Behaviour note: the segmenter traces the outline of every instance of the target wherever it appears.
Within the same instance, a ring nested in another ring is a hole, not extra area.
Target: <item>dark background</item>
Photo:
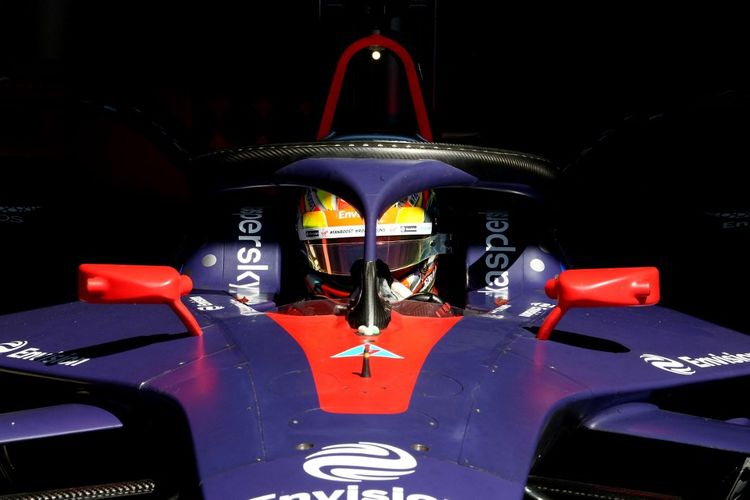
[[[608,129],[617,128],[626,117],[701,106],[728,91],[741,90],[750,37],[738,12],[719,5],[706,9],[640,7],[633,3],[597,8],[521,8],[476,1],[455,2],[430,0],[237,2],[233,5],[220,2],[172,2],[37,0],[0,3],[1,60],[4,86],[56,85],[79,97],[140,106],[167,124],[186,129],[184,139],[195,151],[210,148],[212,128],[225,129],[226,140],[243,144],[265,139],[273,142],[313,139],[336,59],[348,43],[377,29],[406,46],[419,66],[426,100],[438,140],[459,139],[538,153],[568,163]],[[361,89],[359,103],[367,101]]]
[[[231,146],[314,140],[336,58],[350,42],[377,29],[406,46],[417,63],[436,141],[476,144],[536,153],[554,161],[563,173],[562,205],[556,216],[559,236],[574,266],[658,265],[662,271],[664,304],[750,333],[746,314],[750,209],[744,178],[749,132],[747,82],[744,78],[750,35],[738,10],[715,4],[710,8],[658,7],[630,3],[600,7],[488,5],[478,1],[305,1],[222,3],[216,2],[0,1],[0,207],[0,257],[9,269],[2,288],[3,312],[74,298],[75,263],[85,260],[173,264],[194,217],[190,184],[209,172],[186,172],[187,157]],[[410,133],[413,120],[402,98],[397,116],[381,116],[383,81],[368,73],[367,61],[362,61],[347,85],[336,123],[341,132],[373,127]],[[9,211],[17,206],[39,207],[23,214]]]

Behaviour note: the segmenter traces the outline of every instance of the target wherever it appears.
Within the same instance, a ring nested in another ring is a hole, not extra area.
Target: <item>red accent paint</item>
[[[321,409],[333,413],[362,414],[392,414],[406,411],[418,376],[425,359],[435,345],[462,317],[432,318],[405,316],[393,311],[389,327],[376,337],[364,337],[356,334],[348,324],[344,316],[298,316],[273,313],[267,314],[290,334],[304,350],[313,373]],[[403,357],[398,359],[377,356],[374,351],[369,354],[370,378],[361,377],[363,362],[362,356],[335,358],[330,357],[362,344],[366,344],[369,339],[374,345]]]
[[[322,283],[320,287],[324,294],[330,297],[347,298],[351,295],[351,292],[336,289],[329,285]],[[324,252],[327,258],[327,252]]]
[[[548,280],[545,286],[545,292],[549,297],[558,299],[558,304],[547,317],[537,333],[538,340],[547,340],[562,316],[572,307],[600,307],[645,306],[657,304],[660,298],[659,277],[658,269],[654,267],[633,268],[585,269],[565,271],[555,278]]]
[[[340,56],[331,85],[318,132],[317,140],[322,140],[330,134],[333,120],[347,67],[352,57],[360,51],[373,46],[379,46],[392,51],[402,61],[407,78],[420,135],[429,142],[433,140],[431,129],[415,66],[411,57],[405,48],[393,40],[378,34],[374,34],[355,41]]]
[[[189,293],[193,286],[192,281],[187,275],[180,275],[176,269],[166,266],[122,265],[100,264],[83,264],[79,267],[78,294],[80,300],[92,303],[123,303],[168,304],[194,336],[202,336],[202,331],[196,319],[181,301],[180,297]]]
[[[551,333],[562,317],[566,311],[558,305],[552,309],[539,329],[537,333],[537,339],[542,340],[548,340]]]

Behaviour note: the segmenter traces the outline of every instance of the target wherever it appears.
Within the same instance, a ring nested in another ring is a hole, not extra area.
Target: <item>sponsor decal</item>
[[[39,206],[0,206],[0,223],[23,223],[24,221],[22,214],[31,212],[43,207]]]
[[[416,459],[406,451],[387,444],[368,442],[338,444],[324,447],[321,451],[306,457],[303,469],[306,473],[316,478],[328,481],[358,483],[365,481],[394,481],[415,472],[417,465]],[[437,497],[422,493],[410,493],[400,486],[372,489],[362,489],[359,484],[350,484],[345,487],[333,490],[322,490],[281,494],[272,493],[251,498],[250,500],[437,500]]]
[[[731,211],[711,212],[706,212],[706,215],[720,219],[722,229],[737,229],[750,227],[750,212],[743,210],[729,210]]]
[[[722,223],[722,228],[725,229],[733,229],[746,228],[750,227],[750,221],[726,221]]]
[[[366,233],[364,227],[356,226],[342,226],[344,227],[325,228],[319,229],[319,234],[321,238],[334,238],[354,236],[362,236]]]
[[[18,215],[10,215],[2,213],[0,213],[0,223],[23,223],[24,221],[22,217]]]
[[[705,369],[729,365],[750,363],[750,352],[740,353],[731,353],[724,351],[719,354],[711,353],[699,357],[683,356],[678,356],[674,359],[654,354],[644,354],[640,356],[644,361],[659,369],[682,375],[691,375],[695,373],[695,368]]]
[[[338,218],[341,219],[361,219],[361,218],[358,212],[354,210],[339,210],[338,213]]]
[[[647,363],[656,368],[680,375],[694,375],[695,370],[681,362],[673,359],[658,355],[652,354],[644,354],[639,357]]]
[[[261,231],[263,227],[263,208],[257,207],[242,207],[237,215],[240,219],[238,226],[238,240],[243,245],[237,252],[237,263],[236,283],[229,283],[229,292],[241,298],[247,298],[251,303],[255,303],[261,292],[261,271],[268,271],[268,264],[261,264],[263,255],[262,250]]]
[[[15,340],[17,341],[12,341],[0,343],[0,354],[10,352],[25,346],[28,342],[24,340]]]
[[[509,254],[516,251],[515,247],[511,246],[506,233],[510,227],[509,214],[505,211],[488,211],[485,216],[485,227],[488,232],[485,241],[485,265],[487,269],[484,278],[484,287],[478,290],[479,293],[490,295],[504,299],[508,299],[508,289],[510,282],[508,272],[511,262]]]
[[[403,357],[387,350],[370,343],[370,357],[383,357],[395,359],[404,359]],[[331,358],[338,358],[349,357],[364,356],[365,346],[366,345],[362,344],[351,348],[331,356]]]
[[[379,481],[390,481],[414,473],[417,463],[413,456],[405,451],[390,445],[368,442],[338,444],[324,447],[321,451],[308,456],[303,467],[304,471],[314,477],[331,481],[360,482],[364,480]]]
[[[330,239],[356,237],[364,237],[365,233],[365,225],[342,225],[338,226],[322,227],[314,230],[303,228],[298,229],[298,235],[301,241],[320,239]],[[396,223],[392,224],[384,224],[378,223],[376,227],[376,232],[377,236],[394,236],[406,233],[418,235],[430,235],[432,232],[432,223],[427,223],[405,224]]]
[[[487,313],[486,312],[487,315],[496,319],[503,319],[505,316],[501,313],[510,308],[511,304],[505,303],[491,310]]]
[[[56,365],[75,366],[80,365],[90,360],[90,358],[86,358],[81,356],[75,352],[60,351],[55,353],[45,351],[36,347],[26,347],[29,341],[23,340],[18,340],[0,343],[0,354],[9,358],[41,362],[47,365]]]
[[[0,206],[0,213],[25,213],[34,211],[43,207],[39,206]]]
[[[734,211],[712,212],[705,212],[710,216],[727,219],[750,219],[750,211],[746,211]]]
[[[224,307],[212,304],[212,303],[200,296],[191,296],[187,298],[192,302],[192,303],[196,305],[198,310],[203,311],[212,311],[224,309]]]
[[[546,311],[555,307],[554,304],[545,303],[541,302],[532,302],[529,308],[525,310],[518,315],[520,317],[533,317],[538,315]]]
[[[372,489],[360,490],[359,485],[348,485],[345,489],[343,488],[330,491],[325,491],[321,490],[308,492],[297,492],[288,494],[278,495],[274,493],[250,498],[249,500],[438,500],[436,497],[420,493],[407,494],[403,487],[393,487],[388,490],[382,489]]]

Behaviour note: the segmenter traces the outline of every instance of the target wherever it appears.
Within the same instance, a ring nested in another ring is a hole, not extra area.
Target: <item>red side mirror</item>
[[[202,331],[197,321],[179,298],[192,290],[192,280],[171,267],[161,266],[90,264],[82,264],[79,268],[78,296],[80,300],[92,303],[123,303],[166,304],[170,306],[193,335],[200,336]]]
[[[633,268],[587,269],[565,271],[546,283],[545,291],[549,297],[558,299],[558,304],[550,313],[538,331],[537,338],[541,340],[547,340],[550,334],[565,312],[572,307],[595,307],[644,306],[657,304],[660,298],[658,269],[654,267]]]

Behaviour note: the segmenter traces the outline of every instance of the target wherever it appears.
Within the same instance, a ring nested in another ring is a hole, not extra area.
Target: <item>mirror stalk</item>
[[[80,300],[91,303],[121,303],[168,304],[193,336],[202,336],[202,330],[194,316],[181,301],[180,297],[189,293],[193,288],[192,280],[187,275],[180,275],[176,269],[166,266],[87,264],[82,264],[79,268],[78,296]]]
[[[548,340],[552,332],[564,314],[572,307],[624,307],[653,305],[658,303],[660,296],[658,268],[653,267],[632,268],[586,269],[564,271],[554,278],[547,281],[545,291],[550,298],[558,299],[558,303],[549,314],[537,332],[537,339]]]

